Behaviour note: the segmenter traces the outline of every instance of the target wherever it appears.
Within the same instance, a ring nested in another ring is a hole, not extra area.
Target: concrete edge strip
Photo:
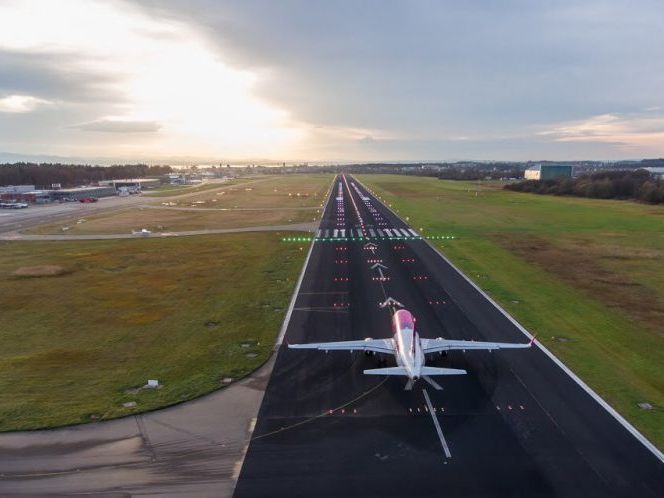
[[[589,395],[617,421],[640,442],[657,457],[660,461],[664,463],[664,453],[662,452],[611,406],[568,367],[540,342],[536,341],[535,345],[553,361],[557,365],[578,385]],[[527,338],[532,339],[533,335],[468,277],[455,265],[436,247],[429,241],[423,238],[424,241],[447,263],[477,291],[505,316],[508,320],[520,330]],[[399,219],[403,221],[400,216],[389,207],[373,196],[375,200],[381,204]],[[360,181],[355,178],[365,189],[370,192]]]
[[[294,308],[304,276],[309,265],[309,261],[312,253],[315,242],[312,238],[306,258],[298,279],[297,283],[290,301],[289,306],[280,331],[275,344],[275,349],[277,349],[283,342]],[[334,186],[337,176],[335,175],[330,187],[326,193],[326,201],[323,207],[320,220],[318,226],[315,230],[320,228],[322,222],[330,199],[332,189]]]

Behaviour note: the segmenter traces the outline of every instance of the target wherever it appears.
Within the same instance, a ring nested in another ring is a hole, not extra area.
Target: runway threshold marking
[[[422,390],[429,412],[431,416],[437,433],[445,454],[446,458],[451,458],[451,453],[448,445],[441,428],[435,412],[434,408],[431,403],[427,390],[423,388]]]

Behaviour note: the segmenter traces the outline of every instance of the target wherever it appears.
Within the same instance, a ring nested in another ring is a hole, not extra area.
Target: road
[[[108,197],[99,199],[97,203],[82,203],[78,202],[64,203],[56,203],[31,207],[24,209],[10,210],[6,209],[0,210],[0,233],[23,230],[29,227],[58,220],[84,218],[88,216],[108,210],[136,207],[145,202],[145,198],[141,196],[132,196],[128,197]]]
[[[292,312],[258,416],[258,420],[235,491],[235,497],[424,496],[479,497],[664,497],[664,457],[541,345],[527,350],[455,353],[430,359],[429,365],[466,369],[469,375],[435,378],[444,387],[440,391],[420,381],[412,392],[402,390],[406,381],[397,377],[383,378],[362,375],[362,370],[377,366],[378,358],[359,353],[288,350],[284,344],[390,337],[390,311],[377,305],[387,297],[395,298],[415,315],[420,336],[470,340],[524,342],[529,335],[425,241],[415,237],[406,224],[350,177],[333,189]],[[381,276],[372,266],[378,262],[386,267]],[[342,240],[352,234],[356,240]]]

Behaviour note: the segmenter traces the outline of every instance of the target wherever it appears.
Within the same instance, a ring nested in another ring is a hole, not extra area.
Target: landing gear
[[[370,351],[365,351],[364,353],[366,358],[372,357],[374,358],[376,362],[379,366],[383,366],[387,364],[387,359],[385,355],[383,354],[378,353]]]

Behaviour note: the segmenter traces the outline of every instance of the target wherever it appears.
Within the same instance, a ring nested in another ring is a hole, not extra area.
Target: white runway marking
[[[444,436],[435,412],[430,400],[427,390],[423,388],[422,392],[423,392],[428,409],[431,416],[438,435],[445,454],[446,458],[451,458],[451,453],[449,449],[448,445]]]

